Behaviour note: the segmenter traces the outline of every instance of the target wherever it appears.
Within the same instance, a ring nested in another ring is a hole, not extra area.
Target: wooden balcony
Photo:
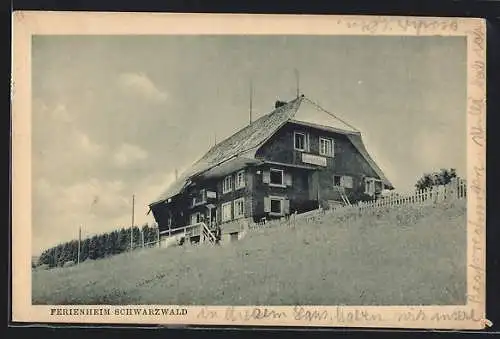
[[[216,244],[217,240],[216,236],[209,226],[202,222],[194,224],[167,230],[160,232],[160,236],[166,236],[170,237],[175,236],[183,239],[183,241],[188,241],[192,242],[196,238],[195,242]]]
[[[194,207],[207,204],[208,203],[213,202],[216,200],[217,196],[216,192],[211,190],[201,189],[198,193],[198,194],[192,197],[191,208]]]

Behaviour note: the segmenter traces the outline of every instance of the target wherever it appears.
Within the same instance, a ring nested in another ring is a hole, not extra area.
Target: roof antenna
[[[253,83],[251,79],[250,80],[250,87],[249,92],[250,90],[249,97],[249,123],[252,124],[252,110],[253,92]]]
[[[299,73],[297,69],[294,69],[296,84],[296,97],[298,98],[300,94],[299,85]]]
[[[217,145],[217,135],[215,131],[214,134],[214,146]]]

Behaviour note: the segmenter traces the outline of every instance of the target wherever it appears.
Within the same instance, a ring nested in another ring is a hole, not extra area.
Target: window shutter
[[[345,176],[344,179],[344,186],[347,188],[353,188],[353,178],[350,176]]]
[[[286,199],[283,202],[283,212],[286,216],[287,215],[290,213],[290,200]]]
[[[269,184],[270,182],[270,171],[268,170],[264,170],[263,173],[263,183]]]
[[[291,173],[284,173],[284,182],[286,186],[292,186],[292,177]]]
[[[266,212],[266,213],[271,211],[271,201],[269,197],[264,197],[264,212]]]

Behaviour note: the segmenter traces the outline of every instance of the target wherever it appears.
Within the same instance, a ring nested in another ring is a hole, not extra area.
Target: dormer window
[[[308,136],[306,133],[298,132],[294,132],[294,149],[300,151],[307,151],[308,147]]]

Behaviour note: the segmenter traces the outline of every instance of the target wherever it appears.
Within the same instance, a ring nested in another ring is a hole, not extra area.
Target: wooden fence
[[[389,196],[366,202],[358,202],[357,207],[360,211],[380,207],[389,207],[405,205],[436,203],[447,200],[460,199],[466,198],[466,181],[459,179],[457,179],[445,185],[434,186],[426,189],[422,189],[410,194],[401,195],[399,194],[394,194]],[[336,210],[345,208],[344,206],[333,209]]]
[[[462,179],[456,179],[445,185],[435,186],[407,194],[392,194],[388,196],[379,198],[375,200],[364,202],[359,202],[350,206],[343,206],[341,205],[333,207],[328,210],[318,209],[299,214],[294,214],[277,219],[250,224],[249,230],[254,230],[271,227],[280,226],[295,226],[298,221],[306,224],[318,221],[323,218],[326,214],[336,214],[348,210],[352,211],[357,209],[360,213],[382,207],[388,208],[406,205],[430,204],[437,203],[449,200],[461,199],[465,199],[467,194],[467,188],[466,181]]]
[[[449,200],[460,199],[466,198],[467,190],[465,181],[461,179],[456,179],[445,185],[435,186],[407,194],[399,194],[395,193],[388,196],[365,202],[359,202],[350,206],[336,205],[326,210],[321,208],[298,214],[296,213],[276,219],[268,220],[262,220],[256,223],[252,222],[248,222],[248,229],[251,231],[267,228],[273,228],[278,226],[293,227],[299,222],[307,224],[317,222],[323,219],[326,215],[342,213],[344,211],[350,211],[357,210],[361,213],[380,208],[388,208],[406,205],[431,204]],[[190,225],[173,230],[160,232],[162,237],[166,235],[173,236],[177,234],[182,234],[194,225]]]

